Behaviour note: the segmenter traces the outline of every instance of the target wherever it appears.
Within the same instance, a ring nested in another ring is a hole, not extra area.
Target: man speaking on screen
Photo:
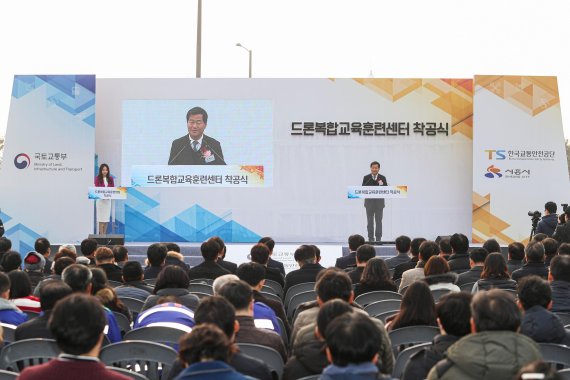
[[[384,199],[365,199],[364,206],[366,210],[368,239],[370,241],[381,241],[382,233],[382,224],[383,210],[385,206]],[[364,176],[362,186],[387,186],[387,181],[385,176],[379,174],[380,166],[379,162],[375,161],[370,164],[371,174]],[[375,228],[374,230],[374,224],[376,224]]]
[[[207,124],[208,114],[202,107],[194,107],[188,111],[186,116],[187,124],[188,134],[173,141],[168,162],[168,165],[226,165],[220,143],[216,140],[204,134]]]

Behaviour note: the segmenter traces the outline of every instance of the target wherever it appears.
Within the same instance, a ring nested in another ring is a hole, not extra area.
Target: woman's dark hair
[[[103,180],[104,176],[103,177],[102,171],[104,167],[107,169],[107,174],[106,178],[110,178],[110,170],[108,165],[104,163],[100,165],[98,175],[98,179],[102,184]]]
[[[90,268],[90,269],[92,273],[92,294],[95,294],[100,290],[104,288],[108,287],[107,276],[103,269],[97,268]]]
[[[363,271],[361,278],[360,284],[366,285],[372,287],[381,287],[385,285],[394,285],[390,275],[389,270],[384,260],[380,258],[371,258],[367,263]]]
[[[434,299],[428,285],[422,281],[416,281],[411,284],[406,291],[403,297],[399,312],[393,320],[389,328],[390,330],[410,326],[422,325],[437,326],[436,319],[437,318]]]
[[[174,265],[166,265],[159,273],[155,285],[153,292],[153,294],[157,294],[159,290],[167,288],[182,288],[187,289],[189,286],[189,278],[187,274],[181,267]]]
[[[504,258],[501,253],[490,253],[486,258],[484,264],[483,270],[481,274],[481,279],[510,279],[510,274],[509,276],[507,265]]]
[[[132,316],[129,310],[122,302],[118,297],[116,293],[113,288],[109,287],[105,287],[97,292],[95,295],[100,300],[103,305],[112,311],[120,313],[126,316],[130,323],[132,321]]]
[[[437,256],[431,256],[424,268],[424,273],[426,277],[433,275],[438,275],[450,272],[450,268],[448,262],[444,258]]]
[[[229,339],[223,331],[217,325],[206,323],[201,325],[194,327],[190,333],[183,336],[179,341],[179,352],[178,356],[180,360],[188,365],[205,360],[217,360],[225,362],[229,361],[231,353],[231,344]]]
[[[10,298],[14,299],[26,297],[32,294],[32,287],[30,279],[27,273],[23,271],[11,271],[7,274],[10,279]]]

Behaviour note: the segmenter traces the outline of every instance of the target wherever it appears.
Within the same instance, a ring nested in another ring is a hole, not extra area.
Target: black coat
[[[550,283],[551,288],[552,292],[552,302],[553,302],[551,310],[553,312],[563,312],[570,313],[570,282],[555,280]]]
[[[283,380],[295,380],[303,377],[320,374],[325,367],[329,365],[325,351],[325,342],[318,340],[311,340],[296,348],[294,353],[287,363],[284,370]]]
[[[325,268],[316,262],[315,264],[306,264],[301,268],[297,270],[288,273],[285,279],[285,285],[283,294],[286,295],[289,288],[295,285],[308,282],[316,282],[316,278],[318,273]]]
[[[536,233],[543,233],[549,236],[552,236],[555,231],[556,227],[558,223],[558,216],[555,214],[548,214],[550,215],[545,215],[540,221],[537,226],[536,231]]]
[[[551,236],[555,239],[560,243],[570,243],[570,222],[567,222],[567,223],[560,225],[557,226],[553,235]]]
[[[469,258],[469,253],[459,254],[453,253],[449,258],[448,263],[450,267],[451,271],[461,271],[459,272],[465,271],[470,269]]]
[[[449,335],[437,335],[434,339],[431,346],[422,350],[411,356],[403,372],[402,380],[410,380],[423,379],[427,378],[427,375],[433,366],[438,362],[444,358],[444,355],[448,348],[457,341],[460,337]]]
[[[559,318],[553,313],[540,306],[533,306],[525,311],[519,332],[528,336],[538,343],[551,343],[568,345],[570,342],[570,337]]]
[[[196,266],[191,268],[188,273],[190,280],[199,279],[216,279],[216,278],[226,274],[230,274],[230,271],[223,268],[215,262],[211,261],[205,261],[200,264]]]
[[[342,269],[345,269],[349,267],[353,267],[356,266],[356,252],[350,252],[349,254],[336,259],[335,267]]]
[[[395,281],[402,278],[402,274],[407,270],[415,268],[420,258],[416,257],[412,257],[409,261],[403,263],[396,266],[393,274],[392,279]]]
[[[524,264],[521,268],[513,272],[511,276],[513,280],[518,281],[522,278],[531,275],[536,275],[543,278],[543,279],[547,279],[548,275],[548,269],[543,262],[538,263],[528,263]]]

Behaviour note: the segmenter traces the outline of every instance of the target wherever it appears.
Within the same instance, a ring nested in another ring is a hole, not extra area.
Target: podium
[[[97,200],[127,200],[127,187],[96,187],[92,186],[88,188],[88,199]],[[124,235],[107,234],[103,235],[96,235],[96,240],[99,239],[106,242],[113,242],[112,245],[119,244],[124,244]],[[111,230],[115,231],[115,207],[114,202],[111,205]],[[109,245],[112,243],[107,243],[105,245]],[[122,243],[118,242],[122,241]]]
[[[397,186],[349,186],[347,191],[347,195],[348,199],[379,199],[383,198],[387,199],[392,198],[407,198],[408,194],[408,185],[399,185]]]

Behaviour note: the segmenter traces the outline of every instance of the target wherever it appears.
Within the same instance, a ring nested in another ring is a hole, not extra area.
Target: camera
[[[562,208],[563,212],[567,212],[566,211],[568,207],[568,204],[566,203],[561,203]]]
[[[538,211],[529,211],[527,215],[530,217],[535,218],[540,218],[542,214]]]

